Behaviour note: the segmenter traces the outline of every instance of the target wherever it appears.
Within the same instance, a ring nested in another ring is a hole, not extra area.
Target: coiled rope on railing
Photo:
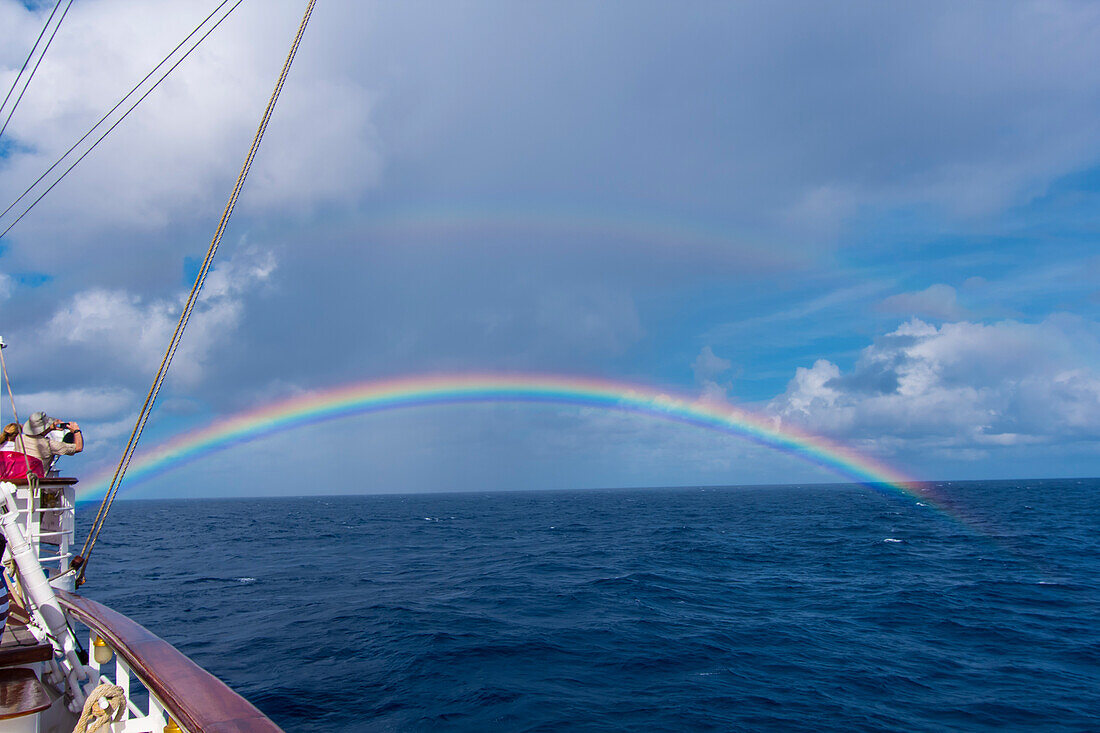
[[[76,583],[78,587],[84,583],[87,564],[133,455],[173,359],[219,245],[280,94],[315,4],[317,0],[309,0],[296,35],[234,187],[168,346],[121,458],[80,553],[71,560],[71,567],[77,571]]]
[[[126,708],[126,694],[123,687],[106,683],[101,683],[88,695],[79,718],[72,733],[96,733],[102,729],[109,732],[112,722],[120,721]]]

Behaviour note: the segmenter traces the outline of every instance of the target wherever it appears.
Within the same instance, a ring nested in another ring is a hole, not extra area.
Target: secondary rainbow
[[[559,375],[506,373],[502,374],[438,374],[356,383],[291,398],[246,411],[176,437],[145,452],[139,450],[124,481],[128,487],[204,456],[296,427],[362,414],[425,406],[501,402],[583,406],[644,415],[739,436],[798,457],[831,470],[842,477],[937,508],[927,490],[899,472],[845,446],[779,423],[771,418],[716,401],[703,400],[640,384]],[[81,493],[82,502],[101,496],[110,484],[111,472],[95,476]]]

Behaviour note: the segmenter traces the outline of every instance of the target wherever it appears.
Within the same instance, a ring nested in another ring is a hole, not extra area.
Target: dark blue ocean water
[[[291,733],[316,731],[953,730],[1100,730],[1100,479],[941,484],[953,507],[981,528],[979,532],[859,486],[836,486],[379,496],[299,499],[119,502],[97,550],[84,592],[140,621],[237,689]]]

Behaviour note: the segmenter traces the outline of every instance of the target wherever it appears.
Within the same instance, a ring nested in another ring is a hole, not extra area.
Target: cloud
[[[763,314],[711,327],[705,334],[709,337],[723,339],[743,338],[745,333],[753,330],[771,332],[779,331],[779,326],[789,329],[791,324],[795,322],[820,319],[835,320],[838,314],[864,308],[863,302],[868,299],[877,296],[893,284],[888,280],[867,280],[851,286],[828,288],[824,294],[815,296],[803,302],[769,311]]]
[[[298,3],[278,0],[250,8],[246,2],[167,78],[13,233],[18,241],[36,240],[51,255],[71,239],[86,240],[109,230],[157,231],[169,224],[218,212],[237,174],[302,12]],[[14,145],[0,163],[4,173],[0,193],[9,202],[92,124],[210,11],[208,3],[192,0],[160,6],[129,0],[104,0],[74,6],[4,136]],[[322,36],[333,17],[317,12],[250,175],[242,208],[271,215],[308,211],[319,205],[354,201],[378,179],[382,157],[371,121],[372,95],[353,75],[356,67],[330,53]],[[0,3],[0,11],[11,22],[0,34],[0,45],[13,51],[0,57],[0,80],[14,77],[30,27],[42,22],[40,15],[10,0]]]
[[[692,364],[692,370],[697,384],[702,387],[703,398],[708,400],[725,401],[731,384],[729,379],[721,380],[719,378],[730,371],[732,365],[732,361],[717,356],[709,345],[703,347]]]
[[[999,448],[1049,442],[1100,439],[1100,323],[1061,313],[1036,323],[1009,321],[986,324],[963,321],[934,326],[914,318],[863,350],[852,371],[845,372],[828,360],[817,360],[811,368],[798,368],[785,393],[772,400],[767,409],[776,418],[842,439],[863,441],[882,447],[905,445],[911,451],[923,445],[946,449]]]
[[[608,169],[619,169],[627,179],[616,189],[643,198],[657,186],[668,198],[715,208],[739,224],[792,222],[801,242],[808,228],[833,229],[863,208],[930,207],[949,218],[982,216],[1041,194],[1052,180],[1098,160],[1100,137],[1084,110],[1098,111],[1094,91],[1100,78],[1095,31],[1100,10],[1084,2],[1004,2],[995,24],[981,7],[939,2],[885,8],[870,1],[844,5],[744,3],[712,6],[688,16],[652,5],[642,18],[616,3],[541,15],[537,24],[509,13],[496,21],[510,30],[507,47],[477,33],[444,35],[432,22],[417,27],[441,42],[423,58],[436,66],[418,123],[481,162],[500,156],[532,162],[531,138],[561,163],[540,166],[550,177],[562,170],[599,195]],[[485,110],[508,98],[508,124],[468,112],[458,94]],[[585,105],[563,113],[547,90],[567,89]],[[576,52],[546,65],[549,50],[568,46]],[[715,88],[737,89],[726,104],[714,97]],[[481,21],[487,5],[460,11]],[[440,63],[448,53],[465,59],[463,66]],[[461,21],[438,17],[447,32]],[[472,76],[480,81],[471,88],[456,81]]]
[[[534,328],[560,344],[567,344],[573,349],[601,353],[620,354],[644,335],[632,296],[619,290],[602,287],[576,287],[569,290],[543,290],[535,300],[532,321]]]
[[[4,273],[0,273],[0,301],[6,300],[11,297],[14,287],[14,282],[11,276]]]
[[[94,288],[76,294],[54,312],[40,335],[41,342],[37,347],[43,354],[59,348],[80,347],[89,363],[102,364],[108,369],[124,368],[149,377],[160,362],[187,297],[187,291],[170,298],[149,300],[126,291]],[[273,253],[248,245],[220,266],[210,272],[173,365],[173,375],[186,384],[194,384],[201,376],[206,360],[213,349],[231,336],[242,316],[245,294],[269,279],[275,268]]]
[[[908,316],[922,316],[942,320],[956,320],[966,317],[966,310],[959,305],[955,288],[945,284],[934,284],[921,291],[897,294],[887,298],[880,303],[879,309],[885,312],[902,314]]]
[[[70,419],[78,421],[116,419],[134,406],[135,394],[128,390],[117,388],[92,388],[88,387],[39,392],[16,395],[16,403],[23,418],[31,412],[41,410],[60,419]]]
[[[774,248],[778,239],[803,250],[807,229],[834,231],[864,208],[932,206],[967,217],[1042,194],[1052,180],[1100,159],[1100,133],[1095,130],[1100,59],[1095,33],[1100,10],[1084,2],[1006,2],[995,25],[980,7],[938,2],[886,9],[869,1],[840,7],[810,3],[716,5],[689,15],[655,5],[639,16],[628,4],[502,9],[492,2],[446,7],[413,2],[390,8],[335,1],[315,14],[241,206],[268,217],[354,203],[376,190],[383,177],[437,200],[507,196],[536,203],[567,198],[597,207],[650,201],[656,189],[671,213],[688,211]],[[64,235],[86,238],[110,225],[147,232],[215,211],[230,186],[301,10],[291,0],[273,0],[260,6],[243,5],[63,186],[43,206],[54,215],[36,215],[17,229],[53,254]],[[13,193],[36,174],[207,12],[198,0],[161,6],[130,0],[76,4],[8,132],[21,144],[5,165],[0,193]],[[41,18],[14,0],[1,1],[0,65],[10,77]],[[737,89],[737,95],[715,96],[715,89]]]
[[[732,365],[732,361],[717,356],[709,345],[703,347],[693,363],[692,368],[695,377],[698,382],[710,381],[728,371]]]
[[[656,382],[673,373],[691,390],[688,369],[701,345],[695,382],[716,399],[729,390],[721,362],[737,364],[737,391],[750,400],[771,400],[777,416],[894,450],[930,445],[958,456],[1051,439],[1029,405],[1048,400],[1067,436],[1089,435],[1089,385],[1096,368],[1080,354],[1092,332],[1070,341],[1068,319],[1040,320],[1054,309],[1086,313],[1098,277],[1075,262],[1086,252],[1093,176],[1065,178],[1100,162],[1100,5],[1074,2],[1003,2],[993,23],[988,8],[936,0],[922,4],[710,3],[689,14],[670,4],[592,3],[367,3],[333,0],[318,5],[225,242],[246,231],[270,252],[218,263],[161,405],[194,411],[166,425],[232,411],[295,387],[307,390],[378,376],[433,371],[518,370],[583,373]],[[4,241],[0,268],[16,277],[3,311],[19,388],[36,393],[99,388],[142,395],[179,312],[181,264],[201,254],[219,216],[302,11],[292,0],[271,0],[241,9]],[[211,8],[206,0],[77,2],[4,139],[18,143],[0,155],[0,196],[17,193]],[[0,84],[10,80],[44,19],[16,0],[0,0]],[[932,322],[885,334],[883,311]],[[516,443],[545,436],[516,419]],[[910,293],[898,282],[950,283]],[[1068,197],[1078,219],[1061,218]],[[32,288],[22,273],[48,277]],[[857,366],[849,362],[878,333]],[[1029,261],[1043,245],[1043,268]]]

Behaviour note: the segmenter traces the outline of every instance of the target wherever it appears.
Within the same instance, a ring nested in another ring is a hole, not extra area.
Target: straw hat
[[[44,412],[38,411],[31,414],[23,426],[23,433],[33,437],[42,435],[48,432],[55,420]]]

